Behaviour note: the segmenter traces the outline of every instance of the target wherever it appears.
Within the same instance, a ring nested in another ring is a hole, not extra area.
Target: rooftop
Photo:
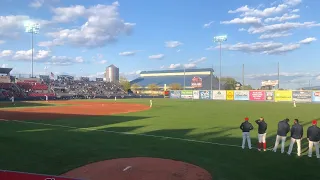
[[[0,74],[9,74],[11,72],[12,68],[0,68]]]

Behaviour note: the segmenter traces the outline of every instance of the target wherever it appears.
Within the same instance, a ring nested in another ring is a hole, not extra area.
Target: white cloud
[[[182,45],[184,43],[182,43],[178,41],[168,41],[166,42],[165,43],[165,47],[170,48],[175,48]]]
[[[179,49],[175,52],[181,52],[181,49]]]
[[[241,28],[239,29],[237,30],[241,32],[243,31],[247,31],[247,30],[243,28]]]
[[[300,9],[295,9],[290,12],[295,13],[296,13],[300,11]]]
[[[122,56],[131,56],[135,55],[136,52],[132,51],[128,51],[124,52],[120,52],[119,55]]]
[[[246,16],[259,17],[268,17],[273,15],[282,13],[289,9],[290,8],[295,6],[301,3],[301,0],[284,0],[283,3],[276,6],[267,8],[260,10],[258,6],[258,8],[251,8],[246,5],[236,9],[237,10],[229,10],[228,13],[241,13],[240,17],[241,16],[246,17]]]
[[[38,46],[41,47],[46,47],[48,48],[56,46],[60,46],[64,45],[64,43],[58,39],[56,39],[52,41],[43,41],[38,43]]]
[[[25,51],[24,50],[16,51],[12,58],[12,60],[19,60],[28,61],[32,59],[32,49]],[[47,59],[49,56],[50,58],[50,51],[42,50],[38,50],[40,51],[34,51],[34,55],[33,57],[34,61],[39,61]]]
[[[3,57],[7,57],[12,55],[13,53],[13,51],[11,50],[2,50],[4,51],[0,52],[0,58]]]
[[[62,56],[53,56],[45,63],[47,64],[63,66],[71,65],[77,63],[83,63],[84,61],[82,57],[70,58],[72,57]]]
[[[164,58],[164,54],[155,54],[157,55],[152,55],[147,58],[151,59],[163,59]]]
[[[177,69],[183,67],[181,64],[169,64],[171,65],[167,68],[172,69]]]
[[[7,68],[8,66],[8,64],[3,64],[2,63],[1,68]]]
[[[278,17],[268,18],[263,21],[267,23],[273,22],[277,22],[275,21],[282,22],[289,20],[300,18],[300,15],[294,14],[288,14],[286,13],[280,17],[276,16]]]
[[[315,37],[310,37],[305,39],[300,41],[300,44],[309,44],[317,40]]]
[[[273,39],[283,37],[291,36],[292,34],[293,33],[281,32],[279,33],[275,33],[263,34],[258,38],[261,39]]]
[[[105,64],[109,61],[105,60],[102,60],[98,62],[101,64]]]
[[[223,21],[219,23],[223,24],[253,24],[253,25],[257,24],[261,24],[261,18],[251,17],[245,17],[243,18],[236,18],[232,20],[228,21]]]
[[[316,40],[312,38],[308,38],[306,39],[296,43],[285,44],[277,42],[270,41],[268,42],[263,42],[247,43],[249,44],[243,43],[239,43],[232,45],[222,45],[222,48],[231,51],[239,51],[247,53],[256,53],[272,55],[280,55],[296,50],[300,48],[302,44],[310,43]],[[205,50],[210,50],[219,49],[219,45],[215,47],[210,47]]]
[[[215,21],[210,21],[210,22],[203,25],[203,28],[209,28],[214,22]]]
[[[43,5],[44,1],[45,0],[35,0],[29,3],[29,7],[35,8],[39,8]]]
[[[187,68],[185,69],[196,68],[197,66],[197,64],[201,63],[207,60],[207,58],[206,57],[201,57],[201,58],[194,60],[192,59],[188,60],[188,63],[184,64],[179,63],[175,64],[169,64],[171,65],[167,68],[172,69],[176,69]]]
[[[198,66],[194,63],[186,63],[188,64],[184,64],[184,68],[188,69],[195,68]]]
[[[208,59],[205,57],[201,57],[201,58],[194,60],[190,59],[192,60],[189,60],[189,62],[196,64],[206,61]]]
[[[274,24],[260,27],[250,27],[248,30],[249,33],[253,34],[269,32],[281,32],[288,31],[294,29],[300,28],[304,28],[319,27],[320,25],[320,23],[317,23],[313,21],[311,22],[306,22],[302,23],[296,22],[287,22],[278,24]]]
[[[2,40],[0,40],[0,44],[3,44],[7,41]]]
[[[49,36],[60,42],[78,47],[84,47],[93,48],[105,46],[107,44],[117,41],[118,37],[122,34],[130,35],[135,24],[126,22],[120,18],[118,9],[119,7],[119,2],[115,2],[110,5],[103,5],[99,4],[88,8],[78,5],[79,6],[74,6],[59,8],[55,8],[53,11],[55,14],[52,21],[61,22],[68,22],[76,20],[80,18],[85,18],[86,22],[82,26],[78,28],[64,29],[54,32],[48,33]]]

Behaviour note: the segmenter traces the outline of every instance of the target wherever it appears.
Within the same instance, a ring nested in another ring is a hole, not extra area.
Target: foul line
[[[96,131],[100,132],[117,134],[124,135],[132,135],[148,137],[159,138],[174,140],[175,140],[198,143],[215,145],[222,146],[235,147],[242,148],[242,146],[229,144],[217,143],[207,141],[203,141],[190,139],[173,137],[157,135],[146,134],[140,133],[121,132],[116,131],[104,130],[91,129],[92,131]],[[84,129],[86,128],[72,127],[74,126],[57,125],[53,124],[39,123],[27,121],[12,120],[8,120],[11,121],[21,123],[32,124],[48,126],[55,127],[60,127],[72,129]],[[267,151],[273,151],[273,149],[274,148],[271,147],[267,148]],[[253,149],[257,149],[259,148],[253,147],[251,148]],[[294,152],[295,151],[292,151],[292,155]],[[308,156],[306,155],[301,155],[304,156]],[[286,153],[287,152],[283,153],[286,154]]]

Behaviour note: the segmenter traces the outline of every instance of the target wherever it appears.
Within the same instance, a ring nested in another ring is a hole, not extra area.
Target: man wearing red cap
[[[312,157],[312,152],[313,146],[315,146],[316,152],[317,159],[318,158],[320,158],[319,151],[320,132],[319,126],[318,128],[317,125],[317,121],[315,120],[312,121],[312,126],[309,127],[307,131],[307,138],[309,142],[309,147],[308,156],[311,157]]]
[[[265,152],[266,150],[266,137],[267,123],[265,122],[263,117],[261,117],[261,118],[255,121],[258,125],[258,142],[259,140],[258,146],[258,150],[261,151],[262,147]]]
[[[251,145],[250,132],[253,128],[252,124],[248,122],[249,118],[247,116],[245,119],[245,123],[244,121],[240,126],[241,131],[242,129],[243,135],[242,133],[243,138],[242,145],[242,149],[246,148],[245,147],[245,141],[247,140],[248,145],[249,149],[251,149]]]
[[[301,140],[303,136],[303,127],[299,124],[299,120],[297,119],[295,119],[294,122],[294,124],[291,129],[291,141],[288,152],[288,155],[290,155],[292,151],[293,146],[296,141],[297,144],[297,155],[300,156],[301,154]]]
[[[290,129],[289,123],[288,125],[289,119],[287,118],[283,120],[278,123],[278,127],[276,139],[275,145],[273,149],[274,152],[276,152],[279,144],[280,140],[282,141],[281,144],[281,153],[284,153],[284,150],[287,133],[291,130]]]

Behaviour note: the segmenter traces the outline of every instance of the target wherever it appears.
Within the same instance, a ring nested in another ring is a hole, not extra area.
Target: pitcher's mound
[[[84,166],[70,171],[62,175],[62,176],[87,180],[212,180],[211,175],[205,170],[201,168],[194,165],[182,162],[172,160],[153,158],[138,157],[136,158],[126,158],[110,160],[103,161],[90,164]]]

